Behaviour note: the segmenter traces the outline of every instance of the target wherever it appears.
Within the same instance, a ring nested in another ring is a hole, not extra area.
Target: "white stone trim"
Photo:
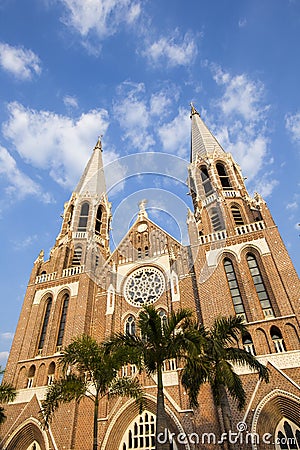
[[[47,294],[52,295],[54,301],[57,297],[62,290],[67,289],[70,291],[70,296],[72,297],[77,295],[78,293],[79,282],[77,281],[75,282],[66,284],[52,287],[36,291],[33,301],[33,305],[39,305],[42,298]]]
[[[107,291],[107,300],[106,315],[110,315],[113,314],[115,306],[115,290],[112,284],[111,283]]]
[[[277,353],[273,353],[264,355],[260,355],[255,358],[264,365],[267,365],[268,362],[275,366],[277,370],[278,369],[300,368],[300,350],[295,350],[291,351]],[[234,371],[239,375],[244,375],[249,374],[254,372],[248,366],[242,366],[234,365]]]
[[[166,278],[167,283],[170,271],[170,264],[168,255],[164,255],[151,258],[147,258],[147,260],[141,260],[138,262],[131,263],[118,265],[117,270],[117,284],[116,288],[117,292],[122,293],[122,286],[128,274],[135,270],[146,265],[155,267],[160,268],[163,272]]]
[[[209,267],[216,267],[218,264],[220,258],[224,252],[231,252],[237,259],[240,263],[241,257],[241,253],[244,248],[251,246],[258,250],[261,255],[269,254],[270,250],[265,238],[261,238],[253,240],[230,246],[224,246],[218,249],[210,250],[206,253],[206,260]]]
[[[9,403],[12,404],[25,403],[29,403],[34,396],[35,394],[39,401],[43,400],[46,396],[48,386],[42,386],[40,387],[29,388],[21,389],[16,391],[17,393],[16,397],[13,402]]]

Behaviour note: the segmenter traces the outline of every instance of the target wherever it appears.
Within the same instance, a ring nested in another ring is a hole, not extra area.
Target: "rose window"
[[[163,274],[161,271],[153,267],[143,267],[136,270],[130,274],[125,284],[125,297],[128,302],[136,306],[142,306],[153,303],[161,296],[165,288],[165,282]]]

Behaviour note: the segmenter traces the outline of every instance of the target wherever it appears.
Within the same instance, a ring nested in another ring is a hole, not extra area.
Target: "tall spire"
[[[99,196],[106,192],[105,178],[104,175],[102,155],[102,149],[101,136],[100,136],[95,146],[92,154],[89,160],[82,176],[75,190],[76,193],[80,194],[89,193],[90,195],[94,195],[98,194]]]
[[[211,153],[218,151],[224,153],[224,151],[220,144],[207,127],[201,118],[200,115],[192,103],[191,105],[191,118],[192,122],[191,133],[191,162],[195,161],[197,155],[204,157]]]

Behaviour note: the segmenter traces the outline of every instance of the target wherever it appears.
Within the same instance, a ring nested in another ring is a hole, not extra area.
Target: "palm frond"
[[[183,328],[188,321],[192,316],[193,315],[192,311],[182,308],[177,311],[173,311],[169,314],[168,319],[166,323],[163,327],[165,337],[166,336],[170,336],[176,333],[177,332],[179,327]]]
[[[70,366],[76,366],[77,370],[82,373],[87,372],[92,373],[95,369],[101,365],[102,353],[100,345],[91,337],[87,335],[82,335],[82,336],[75,338],[72,343],[67,346],[63,351],[62,355],[59,360],[59,362],[66,373]]]
[[[251,369],[258,372],[259,378],[267,382],[269,381],[269,369],[258,361],[257,358],[250,353],[243,349],[242,349],[232,347],[227,349],[228,360],[238,365],[246,365]]]
[[[120,396],[125,397],[134,398],[139,406],[140,412],[145,408],[146,402],[143,392],[142,388],[137,378],[124,377],[120,378],[115,378],[109,389],[108,394],[109,397],[113,397]]]
[[[240,376],[234,372],[230,367],[226,372],[226,376],[224,376],[224,380],[225,380],[224,384],[232,398],[236,400],[238,403],[238,408],[241,409],[244,407],[246,399],[246,395]]]
[[[0,385],[0,402],[2,403],[6,403],[11,402],[15,399],[16,395],[16,393],[15,389],[11,384],[7,383],[2,383],[2,385]]]
[[[4,423],[7,417],[6,416],[4,412],[5,411],[3,407],[0,406],[0,425]]]
[[[195,359],[188,359],[181,373],[181,382],[183,386],[186,390],[189,397],[189,400],[191,407],[198,407],[199,405],[198,398],[201,385],[209,380],[209,376],[210,364],[208,360],[199,358],[199,359],[193,358]]]
[[[45,400],[42,401],[42,407],[40,413],[44,429],[48,427],[54,413],[59,406],[63,403],[67,403],[73,400],[79,401],[86,393],[88,386],[86,381],[81,377],[77,377],[73,374],[54,382],[48,389]]]
[[[216,319],[212,328],[211,329],[211,338],[218,342],[222,345],[236,344],[237,343],[241,333],[246,333],[246,328],[241,317],[235,316],[230,316],[228,317],[220,317]]]
[[[138,325],[142,336],[145,336],[148,341],[151,342],[154,347],[158,345],[163,338],[163,331],[161,323],[161,319],[158,312],[153,305],[148,305],[144,307],[139,316]]]

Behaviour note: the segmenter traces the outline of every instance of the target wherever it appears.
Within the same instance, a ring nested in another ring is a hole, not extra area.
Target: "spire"
[[[210,153],[212,153],[215,151],[219,151],[223,153],[224,151],[220,144],[207,127],[201,118],[200,115],[192,103],[191,104],[191,118],[192,122],[191,137],[191,162],[195,161],[197,155],[204,157]]]
[[[141,221],[148,217],[145,207],[147,203],[147,201],[148,200],[144,199],[140,201],[138,205],[139,206],[138,221]]]
[[[106,189],[104,173],[103,166],[102,153],[102,149],[101,136],[100,136],[95,146],[92,154],[89,160],[82,176],[79,182],[75,191],[76,193],[81,194],[88,193],[92,195],[98,194],[100,196],[104,193],[106,193]]]

